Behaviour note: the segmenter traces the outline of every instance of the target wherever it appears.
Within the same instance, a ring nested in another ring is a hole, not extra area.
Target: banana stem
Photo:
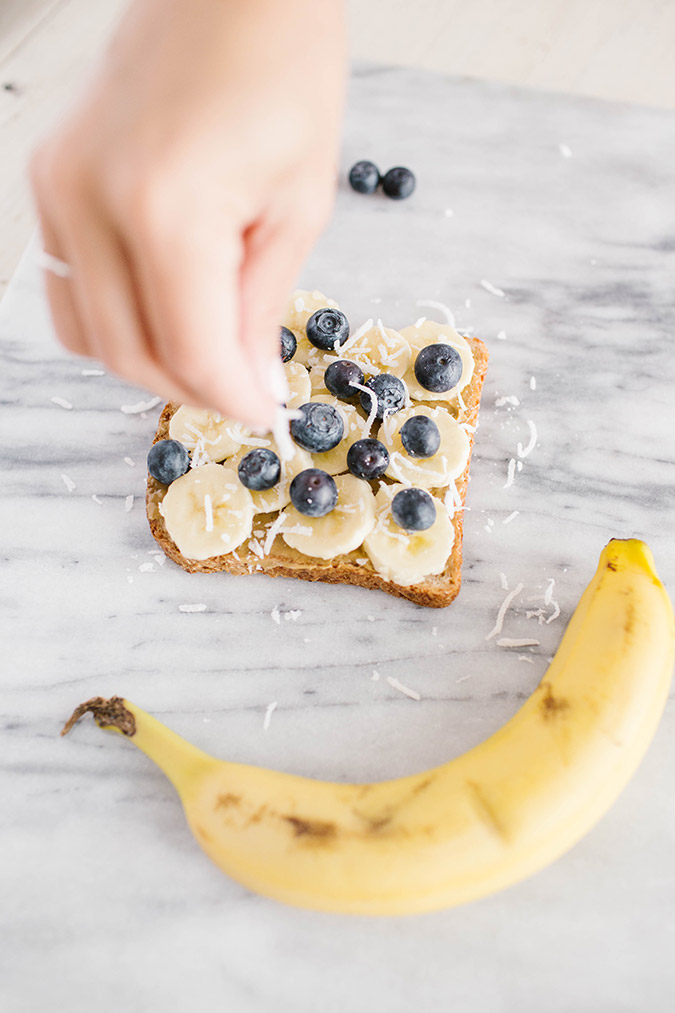
[[[215,762],[213,758],[184,739],[137,706],[120,697],[104,698],[96,697],[78,706],[64,726],[61,735],[67,734],[77,721],[87,713],[91,713],[100,727],[109,728],[126,736],[160,768],[173,784],[180,796],[184,797],[186,792]]]

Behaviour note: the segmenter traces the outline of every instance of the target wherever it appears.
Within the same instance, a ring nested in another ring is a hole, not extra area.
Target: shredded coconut
[[[73,492],[76,488],[76,483],[71,480],[69,476],[64,473],[60,476],[66,487],[68,492]]]
[[[518,655],[518,660],[522,662],[527,662],[533,664],[534,664],[534,661],[532,657],[525,655]]]
[[[139,572],[154,572],[154,564],[151,562],[146,562],[139,565]]]
[[[213,510],[211,496],[205,493],[204,498],[205,526],[205,532],[212,532],[214,527],[213,518]]]
[[[335,351],[338,355],[342,356],[346,349],[350,348],[359,341],[361,337],[369,331],[373,325],[373,319],[369,318],[365,323],[349,336],[347,338],[342,344],[336,344]]]
[[[541,643],[538,640],[529,638],[509,638],[505,637],[498,640],[496,642],[498,646],[506,648],[518,648],[530,646],[537,646]]]
[[[371,681],[376,681],[380,679],[380,674],[377,670],[373,670],[371,677]]]
[[[495,400],[495,407],[502,407],[508,405],[516,406],[520,405],[520,401],[517,396],[513,395],[509,395],[507,396],[500,397]]]
[[[352,381],[351,386],[367,394],[370,398],[370,408],[367,420],[365,426],[365,433],[369,434],[372,425],[377,415],[378,409],[378,399],[376,393],[370,388],[364,385]]]
[[[555,584],[555,578],[550,578],[546,589],[544,595],[544,604],[547,605],[551,603],[552,599],[552,595]]]
[[[134,495],[129,495],[125,497],[125,510],[127,513],[131,511],[133,507],[134,499]]]
[[[197,603],[193,604],[185,604],[179,605],[179,611],[186,613],[196,613],[205,611],[207,609],[207,605],[203,603]]]
[[[270,616],[274,623],[280,625],[280,609],[276,606],[270,611]]]
[[[529,455],[536,445],[537,439],[537,431],[534,422],[531,420],[527,420],[527,424],[530,431],[530,438],[528,443],[525,447],[519,442],[517,446],[517,450],[519,458],[525,458]]]
[[[92,500],[99,505],[103,505],[103,501],[95,494],[92,494]]]
[[[286,519],[286,514],[280,513],[267,530],[267,532],[263,546],[264,555],[267,556],[271,550],[273,544],[277,534],[280,532]]]
[[[404,685],[397,679],[395,677],[387,676],[387,683],[411,699],[418,701],[421,700],[421,695],[416,691]]]
[[[268,730],[270,726],[271,718],[272,714],[277,707],[277,701],[274,701],[267,706],[265,712],[263,726],[264,731]]]
[[[519,515],[520,511],[515,510],[505,518],[502,521],[503,524],[507,524],[512,522]]]
[[[481,279],[480,283],[481,287],[491,294],[500,297],[505,297],[505,292],[501,289],[492,284],[489,280],[485,279]]]
[[[550,604],[552,604],[554,608],[553,612],[545,621],[547,625],[554,620],[559,616],[561,611],[558,603],[551,598]]]
[[[298,609],[292,609],[284,613],[284,619],[287,621],[296,621],[302,615],[302,611]]]
[[[521,472],[523,468],[523,464],[522,460],[518,460],[516,463],[517,471]]]
[[[421,317],[415,322],[414,327],[415,329],[419,329],[425,323],[427,318],[425,317]]]
[[[467,413],[468,409],[463,399],[460,391],[457,391],[456,395],[458,403],[461,409],[465,413]]]
[[[500,573],[500,578],[501,586],[503,590],[508,591],[508,581],[506,576],[504,573]]]
[[[524,586],[521,581],[515,589],[506,596],[499,609],[495,625],[491,632],[485,636],[485,641],[489,640],[501,632],[506,613],[512,602],[522,591]]]
[[[496,335],[497,339],[502,340],[507,340],[507,335],[505,331],[504,330],[500,330]]]
[[[128,456],[123,459],[126,464],[130,467],[135,467],[135,461],[129,457]]]
[[[470,674],[463,676],[455,680],[455,683],[458,684],[463,682],[466,681],[471,678]]]
[[[448,306],[441,302],[435,300],[419,299],[415,301],[417,306],[425,306],[440,311],[445,317],[447,322],[451,327],[455,328],[455,319],[454,315]]]
[[[66,410],[72,410],[73,406],[69,401],[64,398],[58,396],[54,396],[49,400],[54,404]]]
[[[132,415],[133,414],[139,414],[150,410],[160,404],[161,398],[157,397],[154,397],[146,401],[141,401],[131,405],[122,405],[120,409],[124,414]]]
[[[535,392],[537,384],[535,376],[531,376],[529,381],[530,389]]]
[[[571,150],[567,144],[561,143],[558,147],[560,153],[563,157],[567,159],[571,158],[573,154]]]
[[[258,539],[254,538],[250,538],[248,544],[249,550],[255,554],[258,558],[263,559],[265,555],[263,548]]]
[[[510,487],[513,483],[515,475],[516,465],[516,461],[512,458],[509,462],[507,472],[507,480],[503,488],[506,489]]]
[[[435,626],[433,626],[431,630],[431,635],[435,637],[436,637],[438,633],[438,628]]]

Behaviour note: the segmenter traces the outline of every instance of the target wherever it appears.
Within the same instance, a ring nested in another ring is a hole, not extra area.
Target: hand
[[[218,410],[261,428],[269,427],[279,401],[279,327],[282,308],[303,261],[330,216],[333,198],[343,87],[345,45],[342,0],[135,0],[81,104],[33,157],[32,178],[46,250],[71,266],[71,278],[47,277],[47,292],[58,338],[71,351],[100,359],[115,373],[169,399]]]

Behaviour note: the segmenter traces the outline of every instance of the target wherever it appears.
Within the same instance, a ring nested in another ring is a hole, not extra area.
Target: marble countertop
[[[361,157],[414,167],[420,182],[414,198],[401,204],[340,191],[335,219],[307,265],[302,282],[337,298],[355,324],[373,315],[396,327],[442,312],[417,300],[451,305],[460,328],[482,336],[491,352],[466,513],[464,587],[449,610],[426,610],[375,592],[251,576],[189,574],[158,558],[143,515],[144,459],[159,409],[125,414],[148,396],[61,353],[53,339],[30,249],[1,308],[0,338],[4,473],[2,493],[2,763],[0,997],[6,1010],[132,1011],[224,1008],[240,1013],[462,1009],[481,1013],[670,1010],[673,970],[675,710],[671,704],[639,773],[600,825],[559,862],[519,886],[464,908],[400,920],[349,918],[291,909],[251,894],[215,869],[193,843],[169,782],[132,746],[84,722],[66,741],[57,732],[74,705],[93,695],[122,694],[151,711],[203,748],[227,758],[336,779],[368,779],[414,772],[460,753],[499,728],[537,684],[608,537],[636,535],[650,542],[665,583],[675,588],[674,427],[675,120],[674,114],[372,66],[354,74],[342,168]],[[504,595],[501,576],[523,588],[505,622],[504,635],[539,639],[535,648],[512,652],[485,640]],[[543,599],[551,581],[560,616],[542,624],[526,611],[555,612]],[[533,423],[537,443],[508,483],[508,464],[531,438]],[[421,701],[409,699],[387,681],[389,676],[419,692]]]

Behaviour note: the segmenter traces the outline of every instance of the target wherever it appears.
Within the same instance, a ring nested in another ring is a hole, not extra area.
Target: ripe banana
[[[465,470],[470,454],[470,443],[466,432],[448,410],[440,406],[434,407],[418,404],[390,416],[381,427],[380,436],[390,454],[390,465],[386,472],[387,476],[409,485],[418,486],[426,489],[446,487]],[[432,419],[438,427],[441,439],[438,451],[430,458],[412,458],[403,447],[400,431],[405,422],[417,415],[423,415]]]
[[[90,710],[99,724],[125,733],[160,766],[177,788],[197,841],[221,868],[254,890],[286,902],[317,909],[368,914],[398,914],[426,911],[465,902],[512,884],[548,864],[578,841],[611,805],[637,767],[657,727],[668,692],[675,655],[673,610],[656,572],[651,552],[641,541],[613,541],[603,550],[596,574],[581,599],[546,676],[519,712],[490,739],[449,763],[410,777],[370,784],[333,784],[215,759],[191,745],[131,703],[118,697],[91,700],[77,708],[63,732]]]
[[[418,531],[404,531],[394,520],[391,509],[392,500],[396,494],[407,486],[401,484],[382,484],[375,497],[376,521],[369,534],[364,538],[363,546],[376,571],[386,578],[402,586],[408,586],[444,572],[454,543],[454,529],[443,503],[437,497],[432,497],[436,510],[436,519],[429,529]]]

